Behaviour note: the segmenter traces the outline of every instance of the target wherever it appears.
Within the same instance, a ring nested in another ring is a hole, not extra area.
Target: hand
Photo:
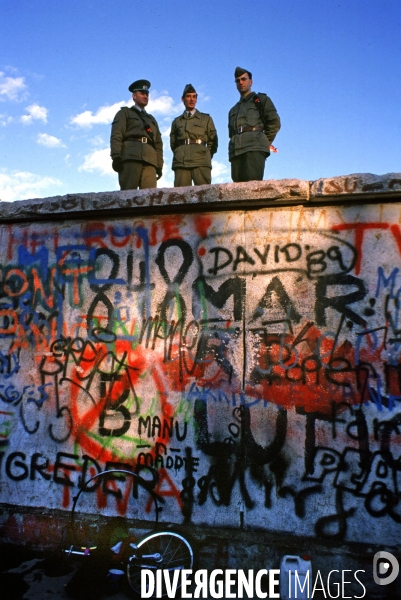
[[[115,157],[112,161],[112,167],[115,172],[119,172],[121,171],[123,167],[123,163],[121,157],[117,156],[119,157]]]
[[[162,176],[162,169],[160,168],[156,168],[156,179],[159,180]]]

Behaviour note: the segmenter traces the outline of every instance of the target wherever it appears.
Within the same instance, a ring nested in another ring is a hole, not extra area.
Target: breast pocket
[[[247,124],[250,126],[260,126],[262,127],[263,125],[258,108],[254,105],[248,108],[246,115]]]
[[[180,125],[175,128],[174,132],[176,139],[181,140],[185,139],[185,129],[183,125]]]
[[[132,135],[143,135],[144,128],[143,124],[141,120],[138,116],[133,113],[129,115],[129,116],[127,124],[127,134]]]
[[[191,137],[195,139],[200,139],[205,140],[205,134],[204,127],[200,124],[194,121],[189,121],[187,125],[187,130]]]

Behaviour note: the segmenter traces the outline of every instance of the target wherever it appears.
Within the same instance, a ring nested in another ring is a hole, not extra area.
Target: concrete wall
[[[81,483],[99,471],[117,466],[136,471],[149,482],[163,503],[162,521],[261,530],[327,540],[398,544],[401,518],[401,326],[400,322],[401,262],[401,173],[382,176],[357,175],[317,181],[271,181],[167,190],[89,194],[0,204],[0,504],[25,512],[39,509],[68,511]],[[127,481],[108,481],[106,498],[95,490],[81,494],[79,511],[154,519],[154,508],[149,493]]]

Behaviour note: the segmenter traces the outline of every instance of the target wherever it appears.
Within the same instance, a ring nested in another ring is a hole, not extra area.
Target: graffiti
[[[242,527],[260,526],[281,531],[281,511],[285,509],[288,526],[306,535],[338,539],[377,539],[374,522],[386,527],[401,521],[401,334],[400,273],[401,235],[396,204],[378,208],[371,204],[361,216],[356,207],[207,214],[65,223],[56,229],[46,223],[4,227],[0,271],[0,479],[0,502],[9,502],[7,490],[12,486],[17,503],[41,506],[43,490],[55,489],[49,501],[53,507],[70,508],[73,491],[102,469],[124,468],[146,477],[153,492],[164,500],[163,515],[172,522],[223,522]],[[106,505],[98,485],[84,491],[84,503],[124,515],[130,499],[139,495],[133,482],[109,478]],[[145,493],[135,515],[146,519],[152,503]],[[362,534],[357,524],[362,515],[367,524]]]
[[[282,246],[268,244],[262,249],[254,247],[250,253],[242,246],[238,246],[233,252],[224,247],[214,247],[207,250],[213,257],[212,266],[207,269],[208,274],[215,276],[222,271],[226,272],[230,270],[234,272],[245,269],[259,273],[271,273],[290,270],[306,274],[309,279],[324,274],[333,274],[337,272],[347,273],[354,267],[357,257],[355,249],[348,244],[341,248],[337,245],[333,245],[326,249],[311,250],[308,244],[303,247],[298,243],[289,243]],[[208,257],[204,257],[206,263]]]
[[[264,485],[266,497],[265,504],[269,505],[270,500],[268,496],[270,482],[266,479],[263,466],[274,461],[276,465],[280,461],[280,467],[285,471],[285,460],[278,457],[279,453],[285,442],[287,423],[287,415],[285,410],[280,409],[276,419],[276,431],[273,441],[269,446],[263,447],[256,442],[252,434],[249,408],[241,407],[234,409],[233,414],[234,419],[228,426],[228,436],[222,441],[211,442],[207,423],[206,408],[204,402],[198,402],[195,408],[195,420],[198,425],[198,446],[207,455],[215,458],[208,474],[201,479],[198,483],[200,490],[199,502],[203,505],[209,492],[215,504],[229,506],[234,485],[238,480],[242,498],[247,508],[253,508],[255,503],[247,490],[245,478],[248,470],[251,476]]]

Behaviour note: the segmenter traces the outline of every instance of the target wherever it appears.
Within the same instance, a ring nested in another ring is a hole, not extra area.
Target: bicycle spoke
[[[162,558],[161,563],[156,564],[154,568],[163,569],[174,570],[178,568],[191,568],[193,564],[193,552],[191,547],[185,538],[178,534],[173,532],[162,532],[153,534],[141,541],[138,546],[142,555],[151,555],[156,553],[160,554]],[[129,562],[127,570],[129,583],[136,593],[140,595],[141,591],[141,565],[136,562],[133,564]],[[165,596],[167,592],[164,582],[162,584],[162,594]]]

